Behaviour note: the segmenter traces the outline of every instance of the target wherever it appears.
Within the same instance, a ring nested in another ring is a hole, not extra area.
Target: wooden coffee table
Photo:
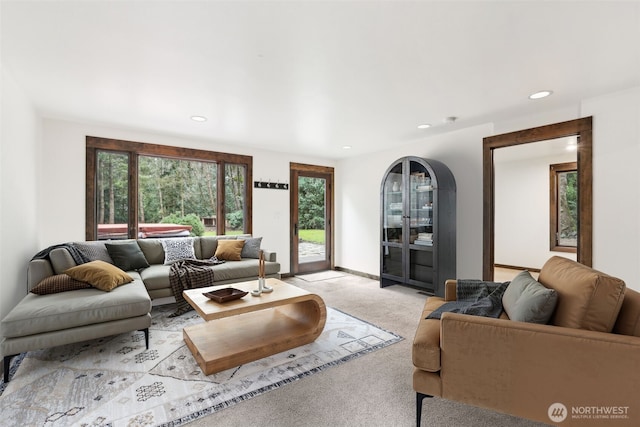
[[[184,340],[204,373],[208,375],[253,361],[312,342],[322,333],[326,320],[326,307],[323,300],[317,295],[275,279],[267,279],[266,284],[273,288],[273,292],[252,296],[250,291],[258,288],[257,280],[232,284],[187,290],[182,295],[206,322],[186,327],[183,331]],[[230,287],[250,292],[241,299],[221,303],[215,302],[202,293]]]

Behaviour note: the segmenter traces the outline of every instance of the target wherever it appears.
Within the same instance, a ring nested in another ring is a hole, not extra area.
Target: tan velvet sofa
[[[542,268],[538,280],[545,287],[555,289],[558,294],[556,308],[548,325],[513,321],[504,313],[498,319],[444,312],[440,319],[424,319],[434,310],[446,302],[456,300],[456,280],[447,280],[445,298],[431,297],[427,299],[413,343],[413,386],[417,394],[417,424],[420,425],[424,397],[435,396],[549,424],[564,426],[640,426],[640,293],[626,287],[620,280],[562,257],[552,257]]]

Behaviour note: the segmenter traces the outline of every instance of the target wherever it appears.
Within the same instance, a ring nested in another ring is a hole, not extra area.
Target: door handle
[[[298,225],[296,222],[294,225],[294,236],[297,236],[298,234]]]

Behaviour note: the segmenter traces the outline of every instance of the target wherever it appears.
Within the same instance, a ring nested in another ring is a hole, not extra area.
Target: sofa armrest
[[[263,250],[263,254],[265,259],[265,261],[274,262],[278,261],[276,256],[278,254],[274,251]]]
[[[455,279],[449,279],[445,281],[445,301],[456,301],[457,299],[457,280]]]
[[[640,389],[640,338],[636,337],[584,330],[449,313],[444,313],[441,319],[441,357],[442,397],[549,423],[548,410],[551,404],[558,402],[567,406],[569,417],[562,425],[574,425],[585,420],[570,420],[573,407],[620,407],[629,418],[615,425],[637,425],[640,420],[640,407],[636,404]]]
[[[27,273],[27,291],[31,291],[39,282],[48,277],[54,274],[51,264],[48,260],[42,259],[35,259],[30,261],[28,266]]]

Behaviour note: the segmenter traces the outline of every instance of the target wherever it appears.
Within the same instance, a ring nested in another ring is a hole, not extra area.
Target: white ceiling
[[[580,100],[640,85],[640,2],[551,2],[313,1],[309,2],[119,1],[1,1],[1,65],[11,73],[44,116],[204,139],[216,142],[336,158],[385,149],[453,129],[577,105]],[[530,93],[543,89],[554,90],[553,96],[536,102],[526,98]],[[209,120],[200,124],[189,119],[193,115],[205,115]],[[447,116],[460,117],[453,125],[442,123]],[[418,130],[417,124],[432,123],[432,129]]]

